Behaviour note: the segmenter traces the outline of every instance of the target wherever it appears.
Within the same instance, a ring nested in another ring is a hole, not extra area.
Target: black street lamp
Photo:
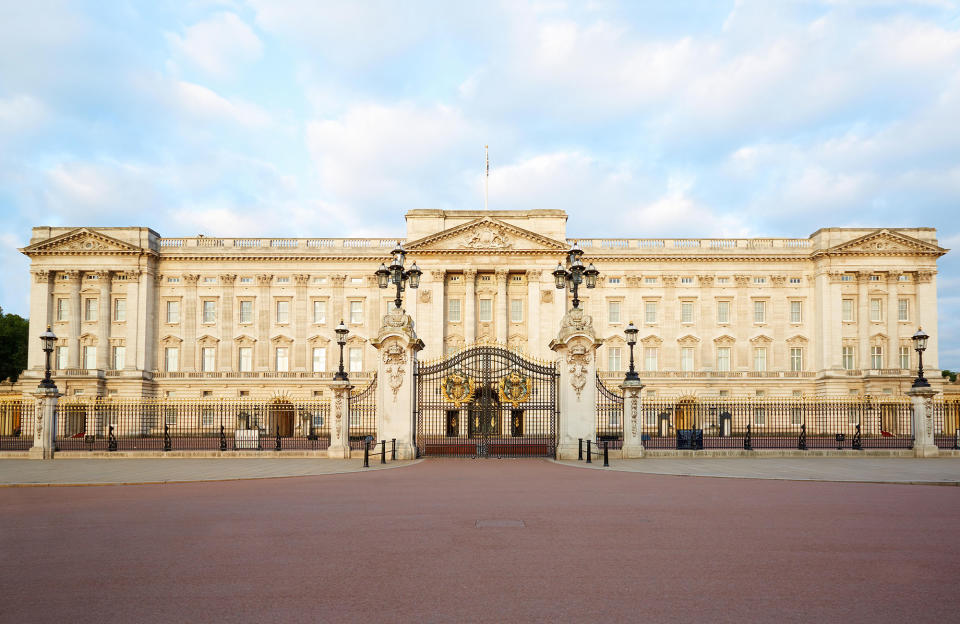
[[[634,360],[634,348],[636,344],[639,330],[631,321],[625,329],[624,332],[626,336],[627,343],[630,349],[630,358],[629,369],[625,375],[625,381],[639,381],[639,375],[635,369]]]
[[[340,324],[334,330],[337,336],[337,343],[339,346],[339,367],[333,378],[336,381],[348,381],[348,376],[344,369],[343,350],[346,343],[346,337],[349,331],[341,318]]]
[[[56,336],[52,331],[49,325],[45,332],[40,335],[40,339],[43,345],[42,349],[45,353],[45,375],[39,386],[42,388],[56,389],[56,386],[51,377],[51,355],[54,349],[54,344],[56,340]]]
[[[395,284],[397,289],[394,303],[398,311],[402,306],[402,293],[405,289],[403,284],[408,280],[412,289],[417,289],[422,272],[415,262],[409,269],[405,270],[404,265],[406,253],[399,241],[391,253],[393,257],[390,267],[382,263],[375,273],[379,287],[384,290],[391,283]]]
[[[926,348],[929,336],[920,327],[912,337],[914,343],[914,347],[917,352],[919,357],[918,362],[918,375],[912,385],[913,388],[924,387],[930,387],[929,382],[925,379],[923,371],[922,355]]]
[[[584,282],[589,290],[595,288],[599,272],[592,263],[585,268],[582,261],[583,251],[575,241],[568,252],[567,267],[566,269],[561,262],[553,272],[557,289],[568,287],[573,296],[572,304],[574,308],[578,308],[580,301],[578,295],[579,285]]]

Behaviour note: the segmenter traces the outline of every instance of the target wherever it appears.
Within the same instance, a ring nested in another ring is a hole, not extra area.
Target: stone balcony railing
[[[335,372],[276,371],[252,371],[248,372],[232,371],[192,372],[182,371],[178,372],[154,372],[154,379],[294,379],[332,380]],[[351,381],[369,381],[374,377],[374,372],[354,372],[348,374]]]
[[[812,371],[637,371],[639,377],[648,379],[781,379],[816,378],[816,372]],[[600,377],[605,380],[622,380],[625,373],[613,371],[600,371]]]
[[[752,239],[669,239],[665,238],[635,239],[626,238],[620,239],[595,239],[589,238],[579,239],[569,238],[568,243],[577,242],[581,248],[593,251],[614,250],[630,250],[635,249],[647,252],[682,250],[714,251],[719,252],[731,250],[766,250],[805,251],[812,248],[812,241],[808,239],[788,239],[774,238]]]
[[[269,249],[273,251],[319,249],[358,249],[371,248],[378,249],[391,248],[404,239],[390,238],[232,238],[189,237],[185,238],[159,238],[160,251],[176,251],[204,249],[262,250]]]

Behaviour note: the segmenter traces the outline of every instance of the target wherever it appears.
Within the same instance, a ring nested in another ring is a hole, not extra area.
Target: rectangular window
[[[802,301],[790,301],[790,323],[802,323]]]
[[[693,284],[693,277],[681,277],[680,282],[681,284],[685,284],[690,285],[688,284]]]
[[[96,321],[98,312],[98,301],[93,298],[86,298],[84,301],[84,321]]]
[[[874,282],[879,282],[880,280],[880,276],[878,275],[870,275],[869,277],[869,281]]]
[[[288,347],[276,347],[276,372],[287,372],[289,369]]]
[[[239,369],[242,372],[252,372],[253,347],[240,347],[238,351]]]
[[[898,321],[909,321],[909,299],[898,299]]]
[[[621,310],[621,301],[608,301],[608,322],[612,324],[621,322],[621,318],[620,314]]]
[[[313,372],[322,372],[326,371],[326,347],[315,347],[312,351],[312,368]]]
[[[248,284],[253,283],[253,278],[251,277],[240,277],[240,280],[239,280],[241,284]]]
[[[790,349],[790,361],[791,371],[803,371],[803,349],[794,347]]]
[[[203,347],[201,353],[202,357],[201,364],[201,370],[204,372],[210,372],[215,370],[215,355],[216,351],[214,347]]]
[[[362,354],[362,349],[358,347],[353,347],[349,349],[349,372],[362,372],[363,367]]]
[[[754,301],[754,323],[766,323],[766,301]]]
[[[729,278],[727,277],[717,277],[716,280],[717,284],[728,284],[729,282]]]
[[[717,323],[730,323],[730,301],[718,301],[717,304]]]
[[[644,317],[645,323],[649,323],[651,324],[657,322],[657,303],[655,302],[649,301],[644,303]]]
[[[285,300],[281,300],[276,302],[276,322],[279,324],[285,324],[289,323],[290,311],[290,301]]]
[[[202,323],[216,323],[216,302],[211,300],[206,300],[202,302]]]
[[[621,371],[621,347],[608,347],[608,370],[613,371]]]
[[[244,324],[249,324],[253,322],[253,301],[249,300],[241,300],[239,303],[239,323]]]
[[[124,322],[126,319],[126,298],[119,298],[114,300],[114,321],[119,322]]]
[[[277,277],[276,279],[276,283],[279,284],[288,284],[291,278],[287,277]]]
[[[644,370],[649,371],[658,371],[658,349],[653,347],[644,348]]]
[[[694,371],[694,347],[683,347],[681,350],[681,370],[686,371]]]
[[[326,324],[326,314],[327,302],[324,300],[318,300],[313,302],[313,322],[316,324]]]
[[[166,323],[180,323],[180,301],[166,301]]]
[[[644,283],[649,285],[656,284],[657,282],[657,278],[655,277],[645,277],[644,279]]]
[[[618,277],[612,277],[608,279],[608,283],[611,284],[620,284],[622,280]]]
[[[511,311],[511,322],[515,323],[519,323],[523,322],[523,299],[512,299],[510,303]]]
[[[165,370],[168,372],[177,372],[179,369],[179,351],[178,347],[166,347],[164,350],[164,354]]]
[[[870,301],[870,317],[871,321],[876,322],[882,321],[882,300],[879,298],[871,298]]]
[[[790,417],[790,424],[796,426],[802,425],[802,408],[791,408]]]
[[[797,277],[790,277],[789,279],[789,283],[792,284],[800,284],[801,282],[801,278]]]
[[[754,277],[753,279],[753,283],[756,284],[765,284],[766,282],[766,278],[764,277]]]
[[[461,312],[461,300],[457,299],[448,299],[448,322],[453,323],[460,323],[462,319]]]
[[[693,302],[685,301],[687,302],[681,302],[681,323],[693,323],[694,313]]]
[[[730,347],[717,347],[717,371],[726,372],[730,371],[731,362],[730,361]]]
[[[478,320],[481,322],[490,322],[492,319],[492,299],[479,299],[478,316]]]
[[[69,314],[69,300],[64,298],[58,298],[56,306],[56,317],[57,321],[66,321]]]
[[[911,361],[911,348],[905,345],[899,346],[899,364],[901,369],[911,369],[910,359]]]
[[[851,274],[843,274],[841,277],[841,281],[844,282],[849,282],[853,281],[853,275]]]
[[[876,369],[883,369],[883,347],[878,345],[871,347],[871,368]]]
[[[846,370],[853,370],[855,367],[855,350],[853,346],[848,345],[842,347],[842,367]]]
[[[852,322],[855,320],[854,311],[855,308],[853,299],[842,299],[842,322]]]
[[[765,412],[764,408],[754,408],[754,426],[765,426]]]
[[[754,370],[760,372],[765,371],[767,362],[767,349],[763,347],[754,348]]]
[[[55,362],[56,369],[61,370],[67,368],[68,364],[68,347],[64,346],[57,346],[55,351],[56,359],[56,364]]]
[[[363,301],[350,301],[350,322],[353,324],[361,324],[363,321]]]
[[[898,281],[901,282],[906,282],[910,279],[908,274],[900,274],[898,277]]]
[[[84,346],[82,351],[83,359],[83,368],[88,369],[97,369],[96,356],[96,346]]]
[[[125,346],[114,346],[113,349],[113,370],[120,370],[124,369],[125,365]]]

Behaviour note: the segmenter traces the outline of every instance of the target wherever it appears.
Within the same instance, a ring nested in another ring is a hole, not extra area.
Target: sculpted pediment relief
[[[499,252],[526,251],[566,251],[567,247],[565,243],[507,223],[491,217],[485,217],[451,228],[411,242],[406,245],[407,250],[420,252],[429,251],[457,252],[486,251]]]
[[[830,255],[838,254],[875,255],[934,255],[939,256],[945,254],[947,250],[938,246],[895,231],[881,229],[847,242],[832,247],[819,253]]]
[[[119,253],[141,253],[142,249],[88,228],[79,228],[72,231],[56,237],[27,246],[21,250],[25,255],[42,254],[71,255],[76,254],[89,255]]]

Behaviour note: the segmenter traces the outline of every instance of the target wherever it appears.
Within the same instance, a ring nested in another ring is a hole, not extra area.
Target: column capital
[[[227,285],[233,285],[237,277],[236,274],[223,274],[219,275],[220,284]]]
[[[341,288],[344,286],[347,276],[345,275],[334,275],[330,277],[334,287]]]
[[[916,272],[916,279],[917,283],[925,284],[931,282],[938,272],[934,270],[922,270]]]
[[[698,278],[701,287],[712,287],[714,283],[714,279],[715,279],[713,275],[699,275]]]
[[[48,283],[50,279],[53,272],[49,270],[43,269],[32,270],[36,283]]]
[[[665,287],[675,287],[678,281],[678,276],[674,275],[663,275],[662,278]]]
[[[477,274],[477,270],[472,268],[463,269],[463,273],[465,281],[472,284],[475,279]]]
[[[528,282],[539,282],[541,278],[542,274],[542,270],[538,269],[530,269],[526,271],[526,275]]]
[[[198,283],[200,276],[197,274],[188,273],[188,274],[182,274],[182,278],[185,284],[189,285],[194,286]]]
[[[256,276],[258,285],[263,286],[269,286],[272,282],[273,275],[269,274],[260,274]]]
[[[62,272],[62,273],[68,277],[68,281],[75,282],[79,283],[81,276],[81,271],[77,270],[67,270]]]
[[[299,287],[305,287],[309,283],[310,275],[306,274],[296,274],[292,277],[294,277],[295,284]]]
[[[495,271],[495,276],[498,282],[505,283],[510,270],[503,268],[496,268]]]
[[[746,287],[750,284],[751,278],[747,275],[738,274],[733,276],[737,287]]]
[[[436,282],[440,282],[444,281],[446,274],[446,270],[430,270],[429,273],[432,281]]]
[[[774,287],[781,287],[785,286],[787,278],[783,275],[771,275],[770,278],[772,283]]]

